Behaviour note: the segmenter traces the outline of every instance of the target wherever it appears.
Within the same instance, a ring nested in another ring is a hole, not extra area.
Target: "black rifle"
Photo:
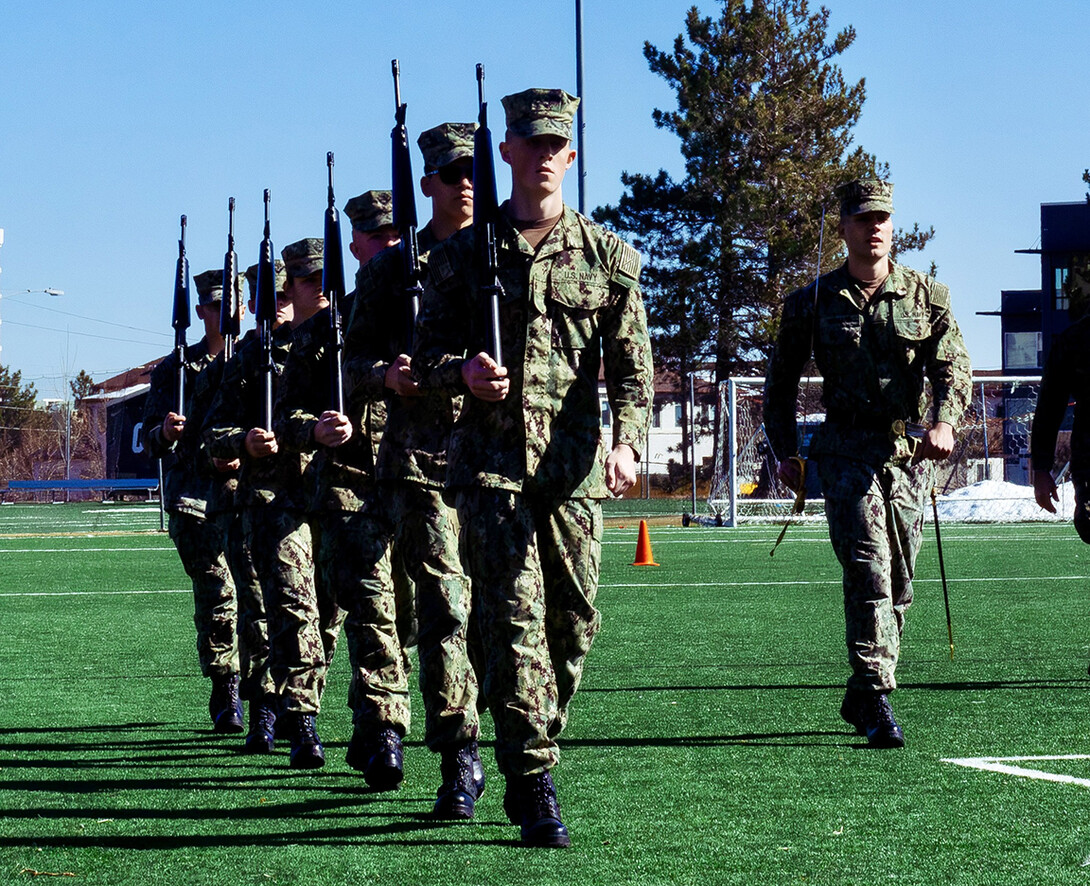
[[[409,309],[407,321],[406,353],[411,354],[416,317],[419,312],[422,293],[421,274],[417,233],[417,218],[414,193],[415,184],[413,179],[407,129],[405,123],[407,106],[401,102],[399,62],[396,58],[392,61],[395,101],[395,125],[391,133],[392,145],[392,188],[393,224],[398,229],[401,240],[400,248],[402,259],[402,285]]]
[[[231,197],[229,201],[229,224],[228,243],[224,261],[223,286],[219,330],[224,339],[224,361],[233,357],[235,343],[240,333],[240,295],[238,287],[237,259],[234,238],[234,220],[235,198]]]
[[[263,357],[262,371],[264,376],[264,429],[271,432],[272,426],[273,378],[275,371],[272,354],[272,335],[276,312],[276,275],[273,246],[270,236],[269,205],[270,201],[270,189],[264,189],[264,232],[261,244],[257,274],[256,317]]]
[[[176,361],[177,391],[176,414],[185,415],[185,372],[186,330],[190,324],[190,296],[189,267],[186,252],[185,239],[187,219],[183,214],[180,219],[181,231],[175,279],[172,324],[175,333],[174,352]]]
[[[330,360],[332,409],[344,414],[342,359],[344,344],[340,305],[345,295],[345,283],[342,248],[338,211],[335,205],[333,178],[334,156],[332,152],[327,152],[328,180],[328,199],[324,222],[323,261],[322,289],[329,303],[329,315],[331,331]]]
[[[484,99],[484,68],[482,64],[476,64],[479,107],[479,125],[474,136],[473,177],[473,223],[476,265],[479,288],[489,297],[492,357],[499,366],[503,364],[500,331],[500,303],[505,293],[498,278],[498,270],[495,225],[498,215],[498,204],[491,136],[487,121],[487,103]]]

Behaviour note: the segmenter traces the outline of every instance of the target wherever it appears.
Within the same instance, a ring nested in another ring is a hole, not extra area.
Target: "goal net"
[[[1029,438],[1040,378],[1013,376],[983,376],[974,378],[972,403],[963,419],[955,449],[948,461],[936,463],[936,486],[946,505],[972,493],[973,506],[954,511],[953,520],[1039,519],[1050,516],[1036,507],[1029,492],[1029,508],[1022,505],[1025,489],[1031,482],[1028,459]],[[708,502],[708,520],[725,526],[747,521],[779,521],[788,515],[796,497],[775,478],[775,461],[763,424],[764,377],[735,377],[719,384],[714,469]],[[799,429],[799,454],[806,456],[812,434],[824,420],[820,377],[801,379],[796,415]],[[824,506],[815,470],[807,475],[806,507],[801,519],[823,519]],[[1066,420],[1058,442],[1057,465],[1065,466],[1069,458],[1070,423]],[[992,508],[979,504],[993,502]]]

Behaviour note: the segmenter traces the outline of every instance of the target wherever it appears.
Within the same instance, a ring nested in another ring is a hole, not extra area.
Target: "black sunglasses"
[[[455,185],[460,183],[464,178],[472,183],[473,177],[473,169],[471,164],[457,163],[450,163],[439,168],[425,173],[429,176],[438,174],[441,182],[447,185]]]

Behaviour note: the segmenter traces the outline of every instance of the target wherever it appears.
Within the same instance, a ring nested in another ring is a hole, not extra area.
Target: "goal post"
[[[795,497],[776,480],[774,457],[763,424],[764,378],[755,376],[731,377],[718,385],[714,469],[708,500],[709,518],[719,525],[734,526],[741,522],[776,521],[787,517]],[[1037,376],[974,376],[971,403],[962,423],[951,459],[936,464],[936,484],[940,493],[948,494],[975,484],[998,481],[1022,486],[1031,484],[1028,459],[1030,430],[1041,378]],[[805,456],[813,433],[824,420],[821,377],[804,377],[800,383],[796,413],[799,430],[799,453]],[[824,506],[816,476],[807,477],[807,503],[802,519],[823,519]],[[1062,465],[1068,461],[1070,427],[1066,422],[1058,443],[1057,464]]]

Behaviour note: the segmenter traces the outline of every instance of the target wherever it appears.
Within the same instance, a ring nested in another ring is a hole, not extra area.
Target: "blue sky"
[[[179,216],[186,213],[192,273],[223,265],[229,196],[237,197],[236,242],[242,267],[255,262],[261,237],[263,188],[272,189],[272,237],[277,248],[303,236],[320,236],[325,200],[325,152],[335,151],[338,205],[365,189],[389,186],[393,94],[389,60],[399,58],[411,137],[443,120],[472,120],[476,112],[475,62],[485,63],[493,125],[502,127],[501,95],[535,85],[575,89],[574,3],[531,4],[512,0],[337,4],[327,9],[305,3],[105,2],[8,2],[0,13],[0,262],[0,362],[23,372],[44,397],[62,396],[65,379],[84,369],[100,380],[166,353],[171,344],[170,310]],[[839,60],[848,80],[866,77],[867,99],[855,140],[890,165],[900,224],[935,225],[938,235],[924,256],[907,257],[917,267],[936,261],[940,279],[949,284],[975,367],[999,367],[999,321],[974,312],[998,309],[1000,290],[1039,286],[1039,262],[1013,251],[1038,244],[1040,203],[1083,200],[1082,170],[1090,164],[1090,96],[1084,84],[1086,3],[1074,0],[878,4],[870,0],[828,0],[834,27],[854,25],[858,40]],[[652,108],[673,108],[673,94],[648,68],[641,52],[645,39],[665,49],[682,29],[687,3],[670,0],[584,0],[587,207],[617,200],[621,170],[682,172],[677,140],[651,123]],[[61,297],[25,292],[49,287],[65,291]],[[714,16],[720,5],[701,1],[699,9]],[[565,195],[575,204],[574,178]],[[508,180],[500,169],[501,197]]]

